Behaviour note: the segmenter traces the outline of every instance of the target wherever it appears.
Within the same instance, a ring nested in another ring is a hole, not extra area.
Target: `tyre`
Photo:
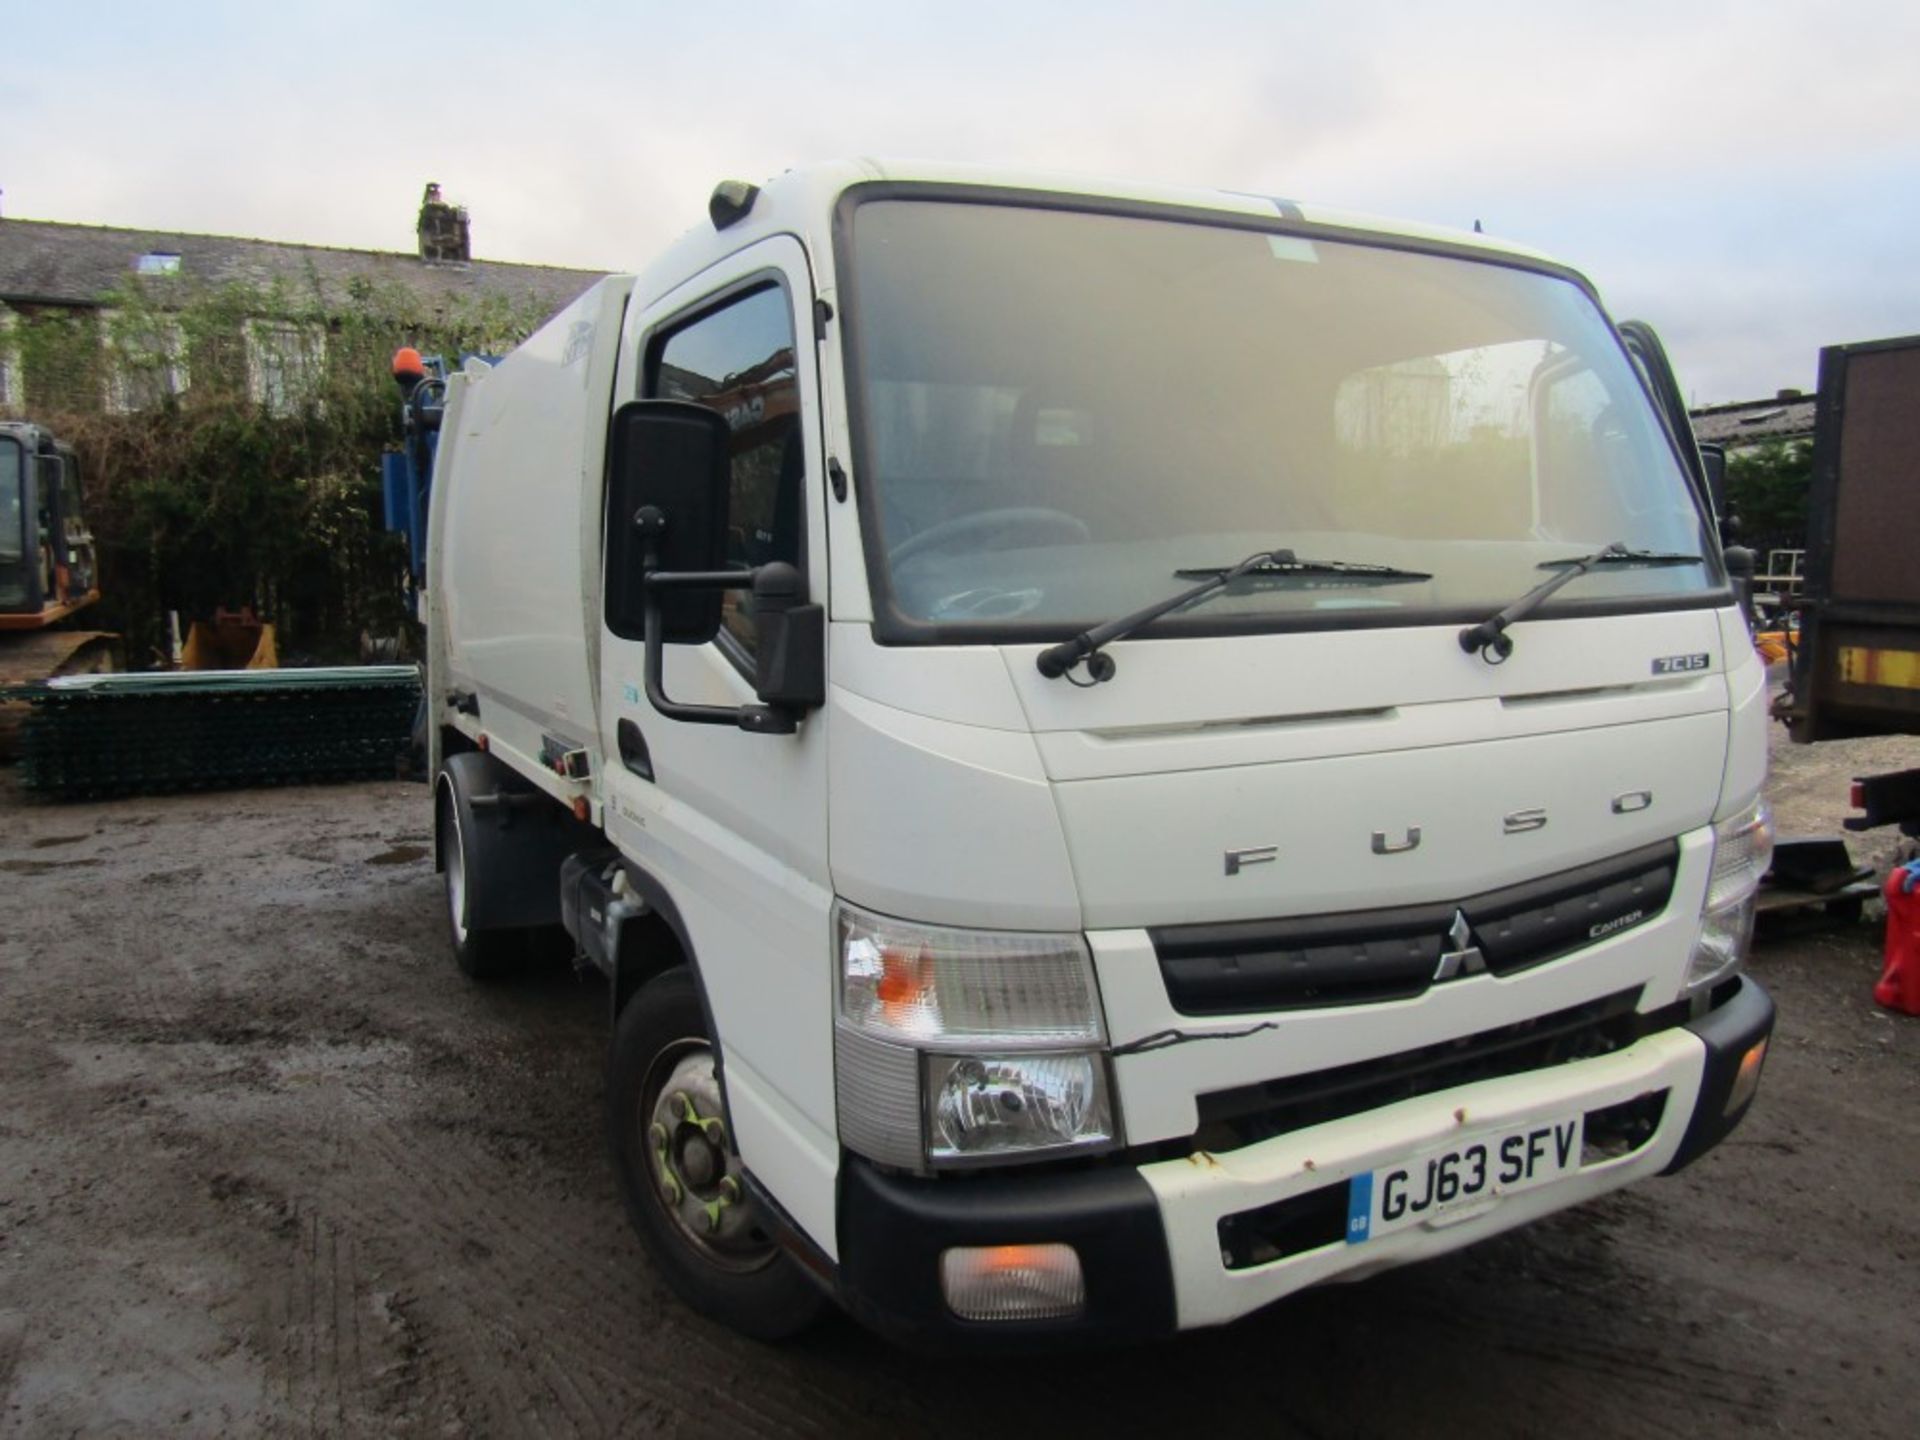
[[[621,1013],[611,1047],[607,1088],[609,1130],[615,1166],[634,1229],[666,1281],[690,1307],[753,1338],[775,1341],[796,1334],[814,1322],[830,1304],[826,1296],[763,1229],[741,1178],[741,1166],[727,1129],[713,1049],[693,975],[684,965],[648,980]]]
[[[472,838],[464,833],[460,818],[460,807],[455,803],[450,787],[442,787],[438,803],[450,943],[456,964],[465,975],[478,982],[502,978],[518,968],[525,954],[524,937],[520,931],[473,929],[468,922],[472,867],[469,862]]]

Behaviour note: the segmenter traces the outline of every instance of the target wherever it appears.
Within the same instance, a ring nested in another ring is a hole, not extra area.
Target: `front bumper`
[[[908,1343],[941,1348],[1137,1339],[1230,1321],[1311,1285],[1350,1279],[1450,1251],[1643,1178],[1678,1170],[1721,1141],[1739,1123],[1750,1100],[1729,1112],[1727,1104],[1742,1058],[1773,1030],[1774,1005],[1759,984],[1743,977],[1725,1001],[1704,1015],[1605,1056],[1433,1093],[1216,1155],[1203,1152],[1141,1166],[930,1180],[887,1175],[851,1156],[841,1167],[838,1292],[857,1317]],[[1247,1263],[1228,1240],[1249,1216],[1343,1214],[1349,1180],[1462,1136],[1580,1112],[1591,1115],[1633,1105],[1652,1094],[1666,1097],[1649,1132],[1624,1153],[1597,1155],[1558,1180],[1355,1245],[1287,1220],[1299,1242],[1265,1263]],[[1079,1252],[1087,1286],[1084,1313],[1068,1320],[970,1323],[951,1314],[940,1291],[939,1260],[949,1246],[1066,1242]]]

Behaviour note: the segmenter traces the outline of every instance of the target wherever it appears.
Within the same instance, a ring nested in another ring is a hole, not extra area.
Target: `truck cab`
[[[940,1347],[1151,1335],[1229,1321],[1303,1288],[1438,1254],[1696,1159],[1751,1103],[1772,1024],[1772,1003],[1741,967],[1766,854],[1764,676],[1728,580],[1697,454],[1655,341],[1627,344],[1579,272],[1487,237],[1384,222],[1263,196],[861,161],[716,190],[709,219],[644,272],[603,281],[510,356],[450,376],[428,524],[427,620],[439,846],[456,955],[470,975],[496,971],[524,928],[563,922],[612,996],[609,1133],[635,1228],[688,1301],[756,1335],[789,1333],[830,1297],[889,1334]]]

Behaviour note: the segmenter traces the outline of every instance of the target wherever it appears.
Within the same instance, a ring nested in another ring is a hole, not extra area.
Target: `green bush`
[[[1813,448],[1810,439],[1776,442],[1728,455],[1727,470],[1730,507],[1741,521],[1740,542],[1759,551],[1762,563],[1770,549],[1805,549]]]
[[[322,296],[321,287],[193,287],[183,282],[131,279],[99,312],[20,314],[7,335],[17,376],[16,410],[75,446],[81,458],[87,515],[99,546],[103,600],[87,621],[125,636],[129,665],[144,668],[165,652],[167,611],[189,620],[249,604],[276,625],[282,656],[325,661],[353,658],[362,629],[390,634],[404,623],[404,543],[382,527],[380,456],[400,438],[400,394],[390,377],[390,356],[402,344],[453,358],[468,352],[498,353],[521,340],[546,317],[539,304],[494,298],[424,313],[424,302],[406,287],[354,283],[345,295]],[[278,365],[262,361],[262,334]]]

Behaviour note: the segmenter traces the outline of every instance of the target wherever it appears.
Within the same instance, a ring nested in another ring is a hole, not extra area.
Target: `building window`
[[[110,348],[106,390],[107,409],[113,413],[130,413],[156,408],[168,400],[184,395],[188,384],[185,338],[178,322],[165,316],[112,314],[106,316]]]
[[[247,327],[249,384],[250,398],[277,417],[293,414],[317,396],[324,358],[326,335],[322,326],[270,321],[252,321]]]

